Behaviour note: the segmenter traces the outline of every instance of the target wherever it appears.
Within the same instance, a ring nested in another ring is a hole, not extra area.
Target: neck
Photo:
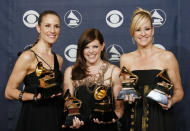
[[[138,47],[137,52],[138,52],[140,56],[150,56],[152,53],[153,49],[153,45],[151,44],[149,45],[144,47],[140,46]]]
[[[47,54],[51,54],[52,52],[52,45],[47,43],[44,43],[39,41],[34,47],[37,52]]]

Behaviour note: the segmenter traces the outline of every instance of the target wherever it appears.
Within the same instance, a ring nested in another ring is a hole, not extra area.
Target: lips
[[[50,38],[56,38],[56,35],[46,35]]]

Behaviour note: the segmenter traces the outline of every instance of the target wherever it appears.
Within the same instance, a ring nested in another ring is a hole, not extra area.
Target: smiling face
[[[97,64],[100,60],[101,62],[101,51],[103,51],[105,44],[102,44],[102,46],[98,40],[93,40],[93,41],[86,45],[86,46],[83,51],[83,54],[86,61],[86,63],[88,66],[91,65]]]
[[[59,17],[53,14],[48,14],[44,16],[43,17],[41,22],[38,26],[37,24],[37,31],[38,31],[40,35],[39,36],[39,40],[44,42],[45,43],[52,44],[57,40],[60,33],[60,21]]]
[[[145,47],[143,46],[146,46],[152,44],[153,39],[154,29],[151,25],[150,21],[146,19],[144,20],[143,20],[140,22],[138,24],[135,29],[133,37],[137,44],[137,45]]]

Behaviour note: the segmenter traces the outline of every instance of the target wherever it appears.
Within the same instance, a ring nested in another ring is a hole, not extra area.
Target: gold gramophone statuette
[[[129,71],[126,67],[122,67],[121,74],[120,72],[120,77],[122,81],[122,85],[123,87],[119,93],[117,99],[121,100],[126,98],[124,97],[127,95],[133,94],[133,96],[137,99],[140,97],[138,96],[136,91],[135,88],[136,85],[138,80],[138,76]]]
[[[167,105],[168,103],[168,96],[170,92],[170,91],[173,87],[173,85],[169,78],[168,74],[167,74],[166,70],[162,70],[161,72],[156,75],[156,80],[157,82],[153,90],[152,90],[148,93],[147,97],[160,103]]]

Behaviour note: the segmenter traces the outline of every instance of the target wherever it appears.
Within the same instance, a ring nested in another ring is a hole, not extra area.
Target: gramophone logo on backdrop
[[[122,25],[124,19],[123,15],[120,11],[116,10],[113,10],[109,12],[106,16],[106,22],[108,25],[109,26],[113,28],[116,28]]]
[[[118,62],[120,58],[120,57],[123,53],[123,50],[119,45],[113,44],[109,46],[106,50],[106,51],[108,55],[109,61],[114,62]]]
[[[82,17],[80,13],[76,10],[70,10],[65,14],[64,19],[64,21],[67,26],[71,28],[73,28],[77,27],[81,24],[82,20]]]
[[[23,22],[25,25],[26,26],[30,28],[34,28],[37,24],[38,23],[39,13],[33,10],[28,10],[28,11],[24,13],[23,18]]]
[[[76,61],[77,49],[77,45],[70,45],[66,47],[64,53],[66,59],[71,62],[75,62]]]
[[[166,14],[163,10],[159,9],[155,9],[151,11],[152,18],[152,22],[154,23],[152,23],[154,27],[159,27],[163,25],[164,25],[164,24],[166,20]]]

